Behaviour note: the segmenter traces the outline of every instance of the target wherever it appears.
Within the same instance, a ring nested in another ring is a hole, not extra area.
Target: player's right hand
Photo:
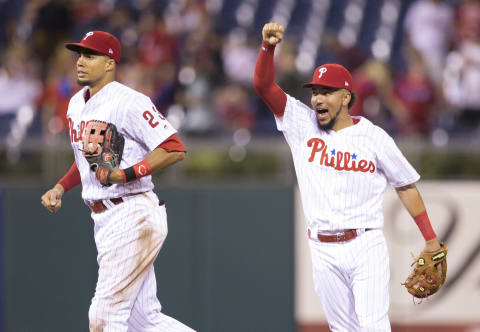
[[[271,45],[275,45],[281,42],[283,38],[284,31],[284,27],[281,24],[277,23],[268,23],[263,26],[262,33],[263,41]]]
[[[55,213],[61,208],[61,199],[63,195],[64,191],[62,186],[58,184],[56,186],[49,190],[41,197],[41,201],[42,205],[50,211],[50,212]]]

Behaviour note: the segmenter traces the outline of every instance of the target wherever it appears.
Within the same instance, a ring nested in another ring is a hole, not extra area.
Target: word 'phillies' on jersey
[[[400,151],[392,139],[384,130],[362,117],[354,117],[355,125],[337,131],[331,130],[321,130],[318,126],[314,111],[298,100],[288,95],[283,116],[275,116],[278,130],[282,131],[291,150],[302,199],[303,208],[308,226],[313,231],[330,231],[342,229],[379,228],[383,226],[382,202],[387,182],[394,187],[401,187],[416,182],[420,177]]]

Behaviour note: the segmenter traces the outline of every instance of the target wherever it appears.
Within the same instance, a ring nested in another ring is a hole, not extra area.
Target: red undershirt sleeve
[[[186,152],[184,145],[180,139],[176,134],[173,134],[158,146],[159,147],[167,151],[168,152],[175,152],[173,151],[180,152]]]
[[[65,193],[76,186],[80,184],[81,182],[80,174],[75,161],[72,165],[71,167],[67,173],[58,181],[58,184],[61,184],[64,189]]]
[[[283,116],[285,109],[287,98],[285,93],[274,81],[274,54],[275,46],[270,45],[262,41],[261,49],[260,49],[255,68],[253,85],[255,90],[257,93],[267,105],[274,114],[279,117]]]

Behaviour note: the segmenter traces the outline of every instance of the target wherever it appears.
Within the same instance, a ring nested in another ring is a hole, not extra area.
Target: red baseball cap
[[[65,45],[66,48],[72,51],[78,52],[82,49],[87,49],[95,51],[108,56],[115,60],[119,64],[121,53],[121,46],[119,40],[114,36],[109,33],[102,31],[89,31],[83,38],[80,43],[69,43]]]
[[[352,76],[346,68],[341,65],[337,64],[325,64],[316,68],[313,75],[312,81],[308,83],[303,84],[303,88],[308,88],[313,86],[318,85],[336,88],[340,89],[344,88],[350,91],[353,91]]]

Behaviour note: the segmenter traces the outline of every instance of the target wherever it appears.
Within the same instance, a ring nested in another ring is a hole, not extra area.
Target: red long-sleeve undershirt
[[[283,116],[287,99],[285,92],[274,82],[274,54],[275,46],[270,45],[263,41],[260,49],[255,68],[253,85],[255,90],[273,113],[279,117]]]
[[[58,182],[64,189],[64,193],[71,189],[80,184],[81,180],[80,175],[76,162],[74,162],[69,170]],[[159,147],[169,152],[177,151],[180,152],[187,152],[183,144],[183,143],[177,135],[173,134],[157,147]]]
[[[74,161],[70,169],[69,170],[58,182],[64,189],[64,193],[65,193],[76,186],[81,183],[81,180],[79,170],[78,170],[76,162]]]

